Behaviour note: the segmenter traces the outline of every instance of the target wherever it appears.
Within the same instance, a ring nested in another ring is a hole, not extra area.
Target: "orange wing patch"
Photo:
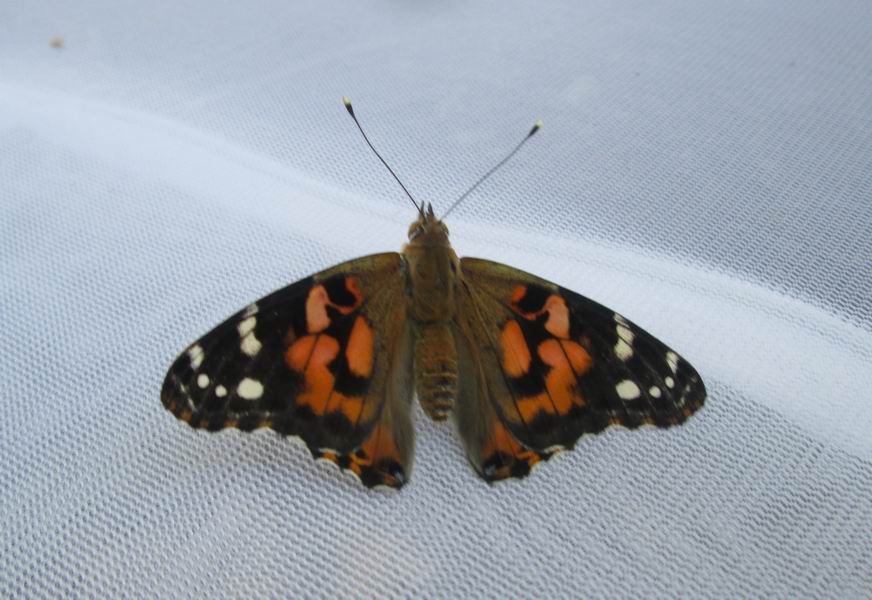
[[[323,331],[332,323],[328,313],[328,307],[336,310],[345,315],[350,314],[359,308],[363,301],[363,296],[359,289],[359,285],[354,277],[344,277],[344,283],[345,291],[353,297],[353,304],[340,304],[332,301],[325,286],[321,284],[313,286],[306,299],[306,320],[308,333],[317,333]]]
[[[535,465],[549,458],[554,452],[538,452],[521,445],[500,422],[494,420],[489,439],[483,448],[483,459],[481,472],[484,479],[490,482],[505,479],[511,477],[525,477]]]
[[[285,338],[289,345],[285,352],[285,361],[290,370],[303,376],[303,388],[297,399],[298,405],[308,407],[316,417],[334,413],[342,414],[352,425],[357,423],[363,410],[364,398],[359,395],[344,394],[336,390],[335,361],[343,354],[352,375],[365,379],[372,375],[373,365],[374,336],[370,326],[362,315],[355,316],[343,350],[343,340],[328,334],[327,329],[335,323],[330,313],[344,317],[353,314],[361,305],[364,298],[354,277],[344,277],[338,291],[333,286],[332,293],[342,301],[331,299],[331,291],[323,284],[314,285],[309,292],[305,301],[307,335],[295,339],[291,330]]]
[[[370,326],[362,316],[357,316],[351,331],[346,350],[349,367],[352,373],[359,377],[368,377],[372,374],[373,360],[373,332]]]
[[[303,375],[305,383],[304,391],[298,396],[298,404],[308,405],[316,415],[325,415],[330,395],[335,383],[335,378],[328,367],[338,355],[340,347],[339,342],[334,338],[321,334],[305,336],[296,341],[286,352],[286,361],[290,369]]]
[[[545,379],[547,395],[553,402],[557,413],[563,415],[567,414],[573,405],[582,406],[586,403],[577,386],[577,378],[592,366],[592,360],[589,354],[577,343],[570,341],[552,339],[542,342],[536,350],[542,361],[551,368]]]
[[[503,350],[503,366],[507,375],[511,377],[519,377],[530,371],[529,370],[532,358],[527,344],[520,327],[517,321],[511,320],[505,326],[501,334],[500,343]]]
[[[528,320],[534,320],[545,314],[549,315],[545,324],[545,329],[555,337],[569,339],[569,311],[564,299],[556,294],[551,294],[537,307],[540,302],[526,285],[518,285],[513,291],[510,297],[510,305],[513,311]]]
[[[521,319],[509,319],[502,328],[500,339],[504,370],[516,392],[516,405],[519,416],[523,422],[529,424],[541,415],[549,417],[565,416],[575,407],[584,407],[585,400],[577,386],[577,378],[592,368],[593,360],[583,346],[570,339],[569,311],[565,301],[560,295],[552,293],[544,294],[538,289],[533,290],[525,285],[517,285],[509,297],[510,308]]]
[[[379,424],[361,447],[352,453],[340,454],[328,451],[315,452],[316,458],[326,459],[344,469],[352,471],[367,487],[382,485],[394,488],[402,487],[405,482],[405,474],[402,464],[402,459],[397,443],[387,427]]]

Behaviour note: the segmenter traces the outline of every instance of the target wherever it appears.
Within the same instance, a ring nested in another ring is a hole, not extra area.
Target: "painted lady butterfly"
[[[302,437],[316,458],[326,459],[356,474],[367,487],[382,485],[399,488],[409,479],[413,454],[412,397],[416,394],[427,416],[441,422],[452,412],[471,464],[483,480],[492,481],[522,476],[559,450],[572,448],[583,434],[600,432],[611,425],[667,427],[682,423],[703,404],[707,393],[696,370],[667,346],[619,314],[569,290],[509,266],[474,258],[458,258],[448,241],[448,230],[431,208],[413,201],[420,216],[409,228],[409,240],[402,252],[370,255],[332,267],[267,296],[231,317],[185,350],[171,366],[160,393],[165,407],[192,427],[213,430],[234,427],[246,431],[268,427],[282,434]],[[471,188],[470,192],[521,147],[540,128],[538,122],[521,144]],[[360,127],[347,98],[346,108]]]

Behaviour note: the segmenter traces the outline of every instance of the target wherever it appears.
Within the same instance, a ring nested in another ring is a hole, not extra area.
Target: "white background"
[[[286,597],[872,597],[872,36],[872,4],[865,0],[774,2],[655,1],[513,2],[32,2],[0,1],[0,500],[0,597]],[[673,430],[609,431],[581,443],[525,480],[489,487],[471,473],[452,427],[435,425],[417,411],[417,458],[411,481],[399,494],[369,491],[311,458],[303,447],[269,432],[194,432],[164,411],[158,396],[163,375],[177,353],[214,324],[261,295],[341,260],[401,248],[413,211],[356,131],[340,102],[350,95],[364,127],[413,193],[443,210],[542,118],[546,125],[518,156],[452,214],[448,222],[458,254],[487,257],[537,273],[607,304],[667,341],[696,366],[711,392],[707,406],[684,426]]]

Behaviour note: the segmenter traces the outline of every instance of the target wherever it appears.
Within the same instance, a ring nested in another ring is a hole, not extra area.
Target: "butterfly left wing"
[[[643,425],[666,427],[682,423],[702,405],[706,396],[704,383],[690,364],[656,338],[615,312],[573,292],[511,267],[480,259],[461,259],[462,283],[459,290],[457,326],[461,367],[456,417],[470,460],[478,472],[489,481],[526,475],[532,466],[559,450],[571,448],[583,434],[598,432],[613,424],[633,428]]]
[[[183,352],[172,365],[162,386],[162,402],[171,412],[194,427],[216,431],[230,426],[247,431],[267,426],[282,434],[300,436],[316,458],[327,459],[357,474],[368,487],[380,484],[399,488],[408,477],[412,458],[413,434],[409,406],[412,398],[410,332],[406,317],[405,282],[401,257],[394,252],[365,257],[341,264],[271,294],[228,319]]]

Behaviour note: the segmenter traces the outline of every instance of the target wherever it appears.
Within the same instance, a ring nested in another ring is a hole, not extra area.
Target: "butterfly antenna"
[[[396,174],[374,147],[366,135],[354,113],[351,101],[348,97],[343,97],[343,102],[348,112],[357,126],[367,144],[391,174],[409,198],[421,216],[424,217],[423,204],[419,205],[411,195],[403,183],[401,182]]]
[[[481,177],[455,201],[451,205],[442,216],[440,220],[444,220],[459,204],[496,171],[512,158],[521,148],[542,126],[542,120],[537,120],[532,128],[524,139],[506,156],[498,163],[488,171]]]

